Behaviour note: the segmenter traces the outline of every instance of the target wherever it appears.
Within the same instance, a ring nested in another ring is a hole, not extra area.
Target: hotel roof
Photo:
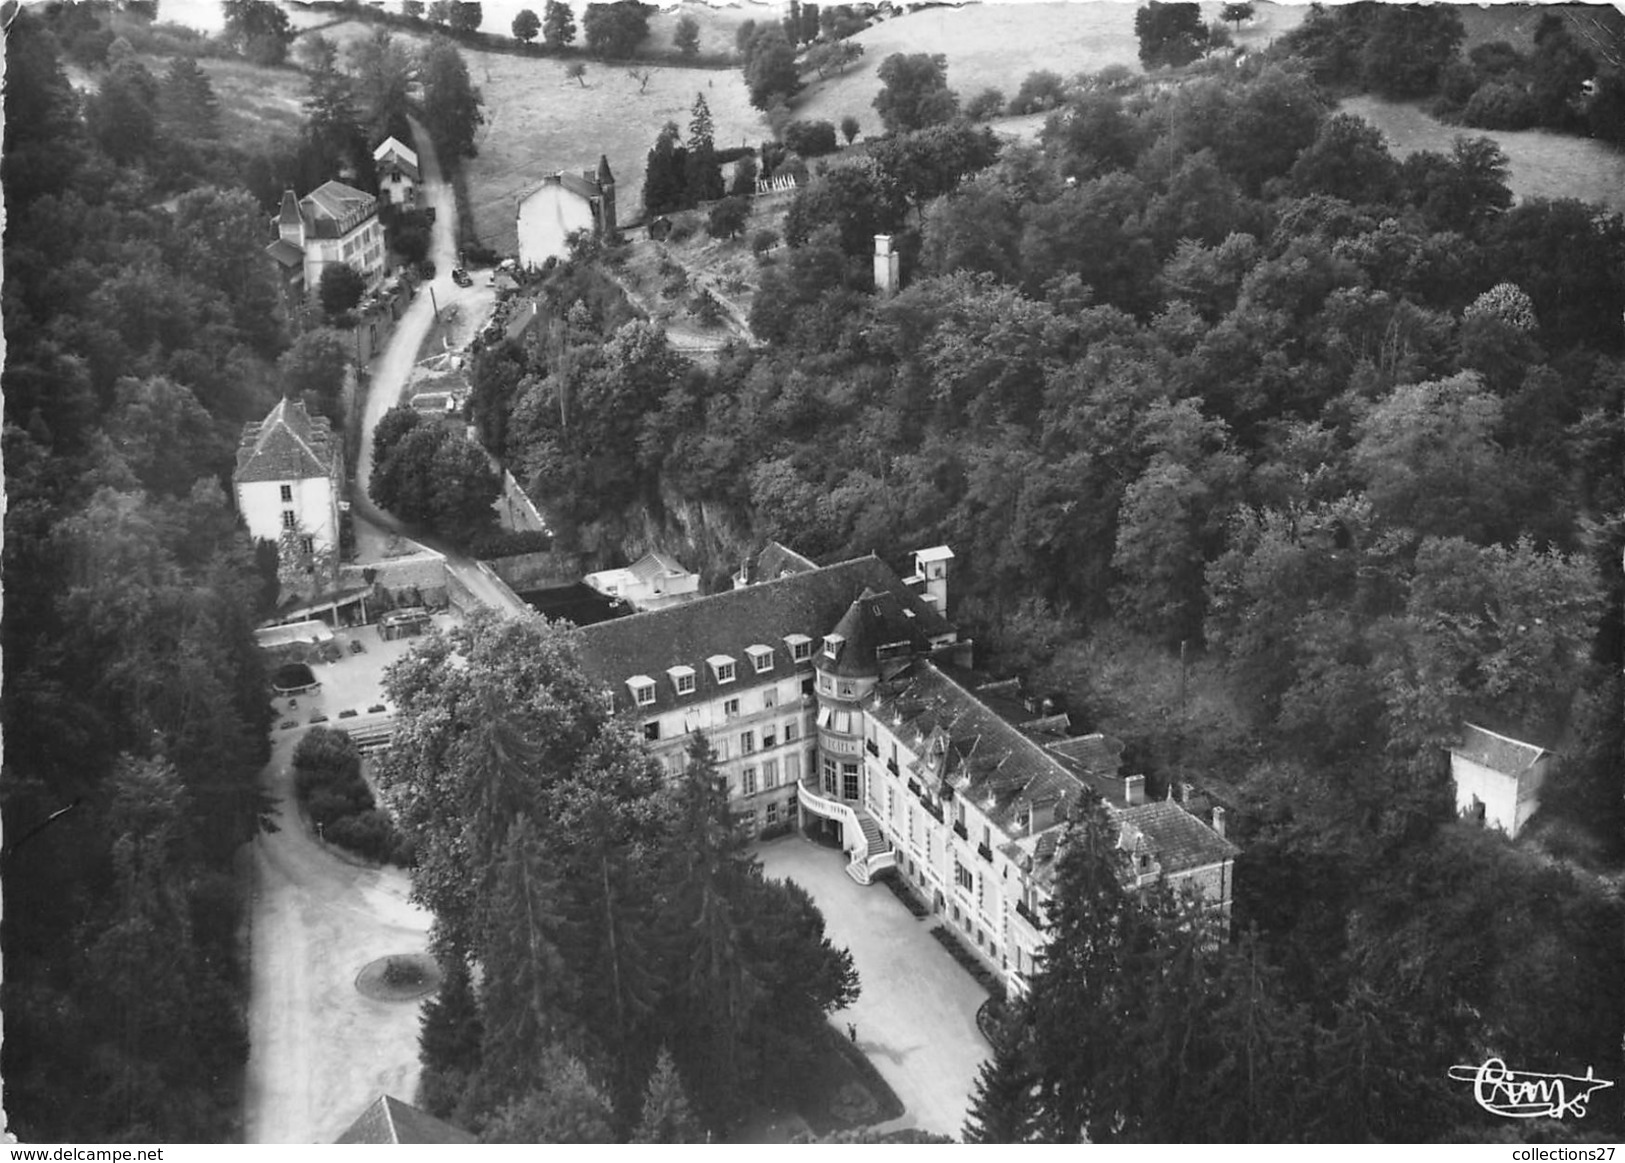
[[[812,673],[811,659],[796,664],[783,639],[798,633],[816,640],[833,628],[855,600],[867,590],[895,594],[902,607],[914,609],[916,622],[929,634],[951,632],[950,624],[909,590],[895,571],[878,557],[872,555],[700,598],[685,604],[631,615],[582,629],[582,660],[588,675],[613,692],[617,710],[634,706],[624,682],[634,675],[664,676],[673,667],[688,665],[698,670],[694,692],[679,696],[670,680],[656,681],[656,702],[638,708],[648,714],[698,704],[729,691],[753,685],[756,676],[744,673],[732,683],[718,684],[710,668],[700,664],[719,653],[743,661],[750,646],[763,645],[773,650],[773,677],[795,672]]]

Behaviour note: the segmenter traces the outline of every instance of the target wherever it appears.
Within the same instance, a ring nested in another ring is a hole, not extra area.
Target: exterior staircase
[[[803,778],[798,787],[798,801],[802,808],[815,814],[842,823],[845,836],[851,837],[854,830],[864,835],[864,846],[854,849],[846,871],[860,885],[870,885],[874,873],[895,865],[895,855],[891,845],[870,813],[859,805],[841,801],[828,795],[807,778]]]

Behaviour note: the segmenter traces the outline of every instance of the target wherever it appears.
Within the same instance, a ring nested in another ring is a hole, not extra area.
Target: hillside
[[[844,74],[821,81],[814,79],[795,104],[797,117],[838,121],[846,114],[856,115],[866,130],[880,128],[871,103],[882,86],[877,75],[880,64],[892,53],[942,53],[948,57],[948,83],[964,100],[990,85],[1013,97],[1023,77],[1038,68],[1069,75],[1121,65],[1139,72],[1138,44],[1134,29],[1135,5],[1098,0],[1084,3],[1018,3],[932,8],[887,20],[854,37],[866,54]],[[1239,33],[1240,44],[1262,44],[1295,26],[1301,20],[1302,6],[1265,3],[1257,4],[1258,16]],[[1221,3],[1203,3],[1204,19],[1217,20]]]

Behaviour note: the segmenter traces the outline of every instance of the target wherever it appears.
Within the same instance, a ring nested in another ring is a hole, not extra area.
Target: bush
[[[1048,70],[1037,70],[1028,74],[1022,83],[1015,97],[1009,104],[1009,112],[1014,115],[1046,111],[1060,105],[1065,100],[1065,83],[1060,75]]]
[[[709,290],[702,289],[695,297],[690,306],[690,311],[703,327],[713,327],[719,324],[722,318],[722,310],[715,297]]]
[[[1004,108],[1005,98],[1002,90],[989,86],[971,98],[964,107],[965,114],[971,121],[984,121],[1000,115]]]
[[[336,819],[326,827],[326,839],[365,858],[380,862],[393,860],[401,850],[402,840],[389,816],[380,810],[375,808]]]
[[[757,231],[752,237],[750,245],[753,253],[759,258],[779,244],[780,237],[776,231],[766,228]]]
[[[906,885],[897,870],[893,868],[884,870],[875,876],[875,880],[885,885],[899,901],[903,903],[916,918],[924,918],[930,914],[930,910]]]
[[[794,121],[785,127],[783,139],[790,150],[805,158],[822,156],[836,152],[838,148],[837,132],[834,124],[824,120],[812,121]]]
[[[733,195],[716,202],[710,209],[707,220],[707,232],[712,238],[731,239],[738,235],[745,225],[750,213],[750,205],[747,199],[741,196]]]
[[[469,541],[469,553],[477,558],[487,560],[551,550],[553,540],[551,532],[530,530],[520,531],[501,529],[489,529],[481,532]]]
[[[1479,87],[1466,104],[1462,117],[1465,124],[1477,128],[1514,130],[1530,128],[1538,121],[1538,109],[1532,97],[1519,86],[1503,82],[1491,82]]]
[[[698,228],[698,221],[696,216],[691,213],[671,216],[671,230],[667,241],[678,243],[688,240],[694,236]]]
[[[340,771],[352,767],[359,775],[359,752],[347,732],[326,728],[320,728],[307,732],[296,747],[292,759],[295,769],[317,769],[328,772]]]
[[[979,958],[966,947],[955,932],[946,924],[938,924],[930,933],[990,994],[1001,1002],[1006,1001],[1006,991],[1003,982],[987,969]]]

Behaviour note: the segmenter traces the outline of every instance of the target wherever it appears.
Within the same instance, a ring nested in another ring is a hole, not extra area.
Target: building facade
[[[378,195],[381,200],[395,206],[411,208],[417,205],[417,193],[421,180],[417,153],[392,136],[377,146],[373,154],[379,190]]]
[[[294,588],[319,589],[332,582],[338,570],[345,473],[341,443],[325,417],[310,415],[303,403],[283,398],[262,422],[250,423],[244,427],[233,476],[234,495],[239,513],[252,536],[278,544],[283,583]]]
[[[563,259],[568,253],[567,239],[573,232],[585,230],[600,238],[612,238],[618,233],[615,184],[606,156],[601,156],[597,169],[577,173],[562,171],[549,176],[517,197],[515,206],[519,261],[523,267],[540,267],[549,257]]]
[[[1065,716],[1014,691],[1015,681],[989,682],[971,671],[971,649],[946,617],[951,552],[942,547],[917,551],[907,580],[874,556],[822,567],[772,544],[742,570],[731,591],[585,628],[583,661],[621,712],[636,720],[657,760],[673,777],[683,769],[691,733],[708,734],[737,817],[758,836],[797,826],[841,847],[852,879],[865,885],[888,867],[960,932],[989,968],[1019,990],[1043,942],[1042,919],[1052,888],[1057,850],[1068,820],[1100,798],[1107,806],[1138,886],[1164,879],[1194,890],[1227,925],[1237,849],[1224,838],[1221,808],[1211,826],[1174,801],[1145,802],[1143,777],[1119,774],[1122,745],[1099,735],[1070,736]]]
[[[291,190],[286,190],[274,225],[278,236],[265,250],[279,269],[285,293],[308,296],[316,291],[325,270],[334,264],[348,264],[361,275],[369,291],[377,288],[384,278],[386,267],[384,232],[377,213],[378,198],[338,181],[328,181],[301,199]]]
[[[1515,839],[1539,807],[1539,794],[1548,774],[1554,756],[1543,748],[1471,724],[1465,724],[1460,741],[1449,750],[1458,814],[1504,832]]]

